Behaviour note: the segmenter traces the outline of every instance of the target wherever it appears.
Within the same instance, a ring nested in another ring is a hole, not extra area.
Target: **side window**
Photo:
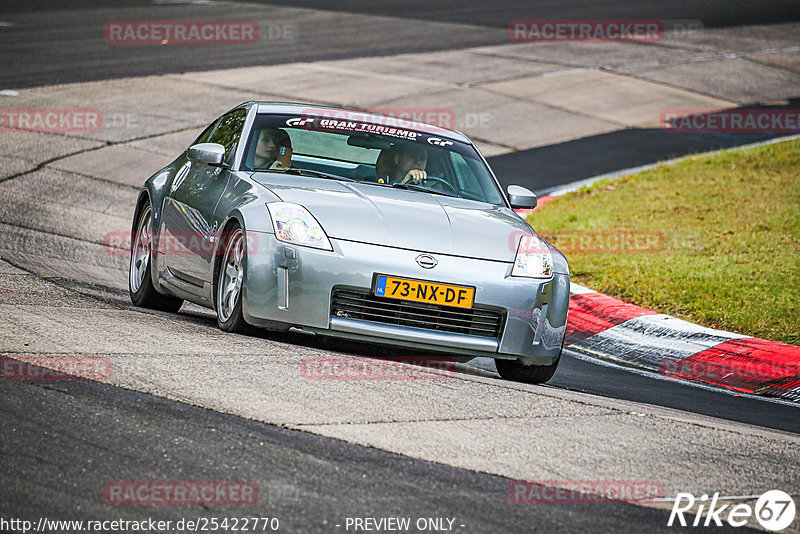
[[[218,121],[214,121],[204,130],[192,144],[192,145],[209,142],[209,139]]]
[[[218,121],[217,126],[210,138],[208,142],[222,144],[225,148],[225,161],[231,163],[237,144],[240,139],[247,115],[247,109],[237,109],[225,115]]]
[[[459,183],[459,189],[463,191],[471,193],[474,195],[481,195],[481,189],[478,181],[472,170],[462,156],[456,152],[450,152],[451,160],[456,172],[457,179]]]

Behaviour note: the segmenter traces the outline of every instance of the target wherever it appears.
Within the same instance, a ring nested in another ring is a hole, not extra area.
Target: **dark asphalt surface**
[[[15,25],[0,28],[0,89],[126,77],[320,60],[386,55],[507,43],[507,32],[487,27],[475,27],[468,30],[461,26],[385,17],[390,14],[388,10],[380,16],[340,16],[334,11],[306,10],[287,2],[285,7],[232,2],[221,4],[211,3],[165,2],[157,4],[146,0],[126,0],[116,3],[88,1],[70,2],[66,8],[63,2],[41,1],[34,10],[31,2],[0,2],[0,21]],[[185,44],[168,46],[109,44],[104,39],[104,24],[120,20],[242,20],[255,22],[259,28],[259,41],[251,44]]]
[[[525,186],[540,195],[549,193],[563,185],[623,169],[646,165],[687,155],[756,143],[788,134],[675,134],[656,129],[627,129],[558,144],[487,158],[492,169],[503,187],[514,184]]]
[[[731,133],[676,133],[659,129],[636,129],[630,128],[576,140],[488,158],[491,167],[503,186],[515,184],[522,185],[540,194],[548,193],[562,185],[623,169],[650,164],[692,154],[741,146],[788,135],[784,133],[735,134]],[[793,97],[780,104],[770,105],[747,105],[744,109],[797,109],[800,105],[800,97]]]
[[[702,20],[705,27],[720,27],[747,24],[764,24],[800,20],[800,3],[793,1],[769,0],[740,0],[736,2],[683,0],[665,2],[657,0],[625,1],[611,0],[511,0],[500,3],[487,2],[483,0],[448,0],[433,2],[425,0],[392,0],[377,2],[369,0],[352,0],[334,4],[337,11],[367,14],[385,14],[405,18],[469,24],[506,28],[512,19],[691,19]],[[332,3],[327,0],[295,0],[282,2],[255,0],[261,3],[271,5],[291,5],[324,9],[332,9]]]
[[[112,3],[95,0],[77,0],[66,3],[56,0],[4,0],[0,5],[0,23],[10,23],[14,26],[0,26],[0,89],[133,76],[296,62],[395,54],[509,43],[507,25],[514,19],[638,19],[699,20],[708,28],[753,24],[764,24],[800,20],[800,0],[676,1],[552,0],[533,2],[525,0],[497,3],[481,0],[430,2],[419,0],[391,0],[387,2],[310,0],[275,2],[192,2],[184,0],[120,0]],[[258,43],[243,45],[210,45],[150,46],[116,45],[105,43],[103,29],[106,22],[118,20],[252,20],[258,23],[262,34]],[[269,27],[291,24],[296,30],[293,39],[269,38]],[[359,17],[343,17],[339,13],[348,13]]]
[[[345,532],[347,517],[411,517],[412,524],[420,518],[454,518],[454,532],[624,532],[645,528],[652,532],[670,531],[667,511],[625,504],[514,504],[509,499],[509,479],[411,459],[365,447],[272,426],[94,382],[66,381],[45,383],[0,381],[0,421],[3,431],[0,472],[0,517],[38,521],[40,517],[65,520],[152,519],[172,520],[205,518],[278,517],[281,532]],[[240,506],[115,506],[105,503],[102,491],[106,484],[120,481],[235,481],[255,483],[260,490],[257,504]]]
[[[767,401],[749,396],[736,395],[714,389],[700,387],[677,380],[671,380],[628,371],[612,365],[605,365],[571,357],[567,353],[548,385],[612,398],[661,406],[687,412],[705,415],[721,419],[800,434],[800,406]]]
[[[508,502],[508,479],[416,460],[305,433],[292,431],[98,383],[88,382],[21,383],[0,380],[0,517],[72,519],[238,517],[246,516],[279,517],[284,532],[339,532],[345,517],[455,517],[462,532],[604,532],[666,530],[667,512],[629,505],[516,505]],[[309,0],[240,5],[155,4],[142,0],[120,0],[113,4],[92,0],[30,2],[6,0],[0,5],[0,22],[14,23],[0,28],[0,89],[141,75],[456,48],[508,42],[507,23],[516,18],[645,18],[700,19],[708,27],[799,20],[800,2],[751,0],[737,2],[680,0],[676,2],[552,1],[476,2],[366,1],[328,2]],[[716,136],[678,136],[653,130],[627,130],[493,158],[490,162],[503,183],[521,183],[539,191],[596,174],[694,152],[752,142],[753,138]],[[566,357],[550,386],[668,407],[791,432],[800,432],[797,408],[705,390]],[[250,18],[296,24],[300,35],[294,43],[263,41],[249,46],[136,47],[107,45],[101,32],[106,21],[122,19],[214,19]],[[106,482],[122,480],[233,480],[255,481],[261,490],[258,505],[246,507],[113,507],[104,503],[101,492]],[[328,18],[292,8],[317,7],[331,12]],[[336,11],[365,15],[359,21],[337,17]],[[436,22],[471,24],[473,29],[436,26]],[[373,16],[397,18],[377,21]]]
[[[110,9],[107,2],[95,0],[76,0],[66,10],[62,1],[40,0],[33,9],[31,1],[7,0],[0,4],[0,22],[11,22],[14,26],[0,28],[0,90],[48,84],[248,66],[438,50],[508,43],[507,23],[516,18],[620,18],[699,19],[708,27],[800,20],[800,0],[786,1],[695,2],[691,0],[667,3],[651,1],[618,3],[610,0],[529,2],[518,0],[500,5],[479,1],[457,2],[390,1],[377,3],[363,0],[333,3],[320,1],[195,4],[175,0],[156,3],[146,0],[120,0]],[[520,184],[544,194],[557,186],[596,175],[694,153],[732,147],[770,138],[770,134],[674,134],[655,129],[628,129],[490,158],[490,163],[502,185]],[[296,38],[288,40],[264,40],[252,45],[200,45],[154,46],[111,45],[104,41],[103,25],[111,20],[240,19],[257,21],[265,37],[270,26],[289,24],[296,28]],[[787,107],[798,107],[800,99],[795,97]],[[357,14],[356,18],[340,16],[337,12]],[[470,24],[470,29],[455,24]]]

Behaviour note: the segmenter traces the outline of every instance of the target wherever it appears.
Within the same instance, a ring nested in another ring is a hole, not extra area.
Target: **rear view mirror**
[[[199,143],[201,144],[192,145],[188,150],[187,156],[190,161],[207,164],[213,166],[222,166],[225,152],[225,148],[221,145],[216,143]]]
[[[368,149],[387,149],[392,145],[385,140],[368,135],[352,135],[348,137],[347,142],[348,145]]]
[[[510,185],[507,189],[509,202],[511,205],[512,209],[532,209],[536,207],[538,199],[536,194],[524,187],[516,185]]]

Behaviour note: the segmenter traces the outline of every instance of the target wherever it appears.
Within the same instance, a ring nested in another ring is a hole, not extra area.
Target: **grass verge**
[[[564,252],[569,260],[574,281],[623,300],[707,326],[793,344],[800,344],[800,139],[707,156],[694,156],[632,176],[603,181],[546,203],[528,218],[535,229]]]

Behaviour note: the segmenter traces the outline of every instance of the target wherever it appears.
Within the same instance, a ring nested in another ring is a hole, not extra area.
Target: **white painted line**
[[[0,27],[13,27],[16,25],[13,23],[0,21]]]
[[[715,336],[730,339],[739,339],[749,337],[745,335],[706,327],[699,325],[664,314],[659,314],[655,315],[648,315],[629,320],[647,324],[650,326],[644,330],[644,335],[654,335],[660,337],[667,333],[674,332],[678,334]]]
[[[541,195],[561,196],[579,190],[584,187],[588,187],[599,181],[610,178],[616,178],[639,173],[656,167],[663,162],[649,164],[611,172],[567,184],[549,192],[544,191]],[[676,162],[683,158],[676,159],[664,162],[664,164],[671,164]]]
[[[540,191],[539,196],[551,195],[552,196],[559,196],[576,191],[584,187],[590,186],[599,181],[604,179],[628,176],[652,169],[660,165],[671,165],[691,157],[704,156],[774,144],[779,142],[788,141],[800,138],[800,134],[792,134],[787,136],[779,137],[767,140],[749,144],[706,152],[691,154],[664,161],[615,171],[599,175],[560,186],[556,186],[550,190],[546,189]]]
[[[800,409],[800,403],[779,398],[755,395],[743,392],[739,392],[701,382],[685,380],[669,376],[661,375],[652,371],[628,366],[621,362],[606,359],[602,359],[579,352],[570,347],[565,346],[564,350],[569,356],[592,364],[619,369],[641,376],[648,377],[655,380],[661,380],[678,383],[687,386],[736,397],[742,397],[787,406],[791,406]]]
[[[20,94],[16,91],[12,90],[0,90],[0,96],[17,96]]]
[[[634,318],[571,345],[573,349],[615,360],[658,372],[663,364],[682,359],[713,347],[727,340],[748,337],[743,335],[716,330],[698,325],[664,314],[656,314]]]
[[[570,282],[570,295],[589,294],[593,293],[597,293],[597,291],[581,285],[574,282]]]

